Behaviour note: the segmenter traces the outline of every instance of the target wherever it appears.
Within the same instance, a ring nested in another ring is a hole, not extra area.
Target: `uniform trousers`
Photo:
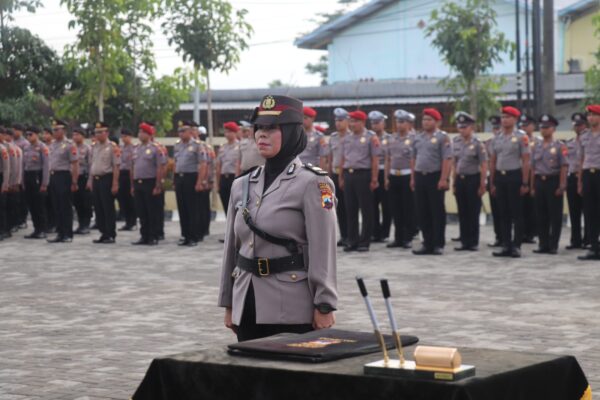
[[[560,179],[559,175],[544,176],[536,175],[534,184],[535,190],[535,204],[539,218],[538,223],[539,247],[544,250],[553,249],[558,249],[559,241],[562,227],[563,207],[563,195],[556,196],[556,192],[560,185]]]
[[[389,203],[389,197],[385,189],[385,174],[383,170],[379,170],[378,179],[379,187],[374,192],[374,202],[373,206],[374,214],[374,222],[373,235],[376,240],[386,239],[389,236],[391,224],[392,216]]]
[[[34,233],[44,233],[46,230],[45,201],[46,193],[40,192],[40,189],[42,181],[42,170],[36,171],[25,171],[24,174],[25,190],[24,190],[26,202],[31,213],[32,222],[34,227]]]
[[[589,224],[584,222],[583,235],[582,237],[582,229],[583,197],[578,192],[578,178],[576,173],[572,173],[568,175],[567,182],[567,198],[571,228],[570,244],[573,246],[578,247],[588,243],[589,239],[587,232],[589,229]]]
[[[117,196],[119,207],[121,214],[125,221],[125,225],[128,227],[136,226],[136,215],[133,197],[131,194],[131,189],[130,170],[120,170],[119,179],[119,190]]]
[[[49,186],[50,190],[51,200],[54,211],[56,225],[57,235],[62,238],[73,238],[73,219],[71,181],[71,171],[52,171],[50,177],[50,182]]]
[[[389,188],[388,192],[389,202],[393,217],[395,236],[395,242],[400,243],[407,243],[412,241],[416,228],[415,224],[414,205],[414,195],[410,188],[410,175],[397,176],[391,175],[389,178]]]
[[[506,248],[520,248],[523,236],[523,221],[522,198],[520,191],[522,183],[522,173],[521,169],[506,171],[497,171],[495,179],[496,195],[501,232],[501,237],[502,245]]]
[[[77,214],[79,227],[84,228],[89,228],[92,216],[92,206],[93,200],[91,191],[87,189],[88,176],[86,173],[78,176],[78,190],[73,195],[73,202]]]
[[[227,212],[231,190],[232,185],[235,178],[235,174],[221,174],[219,182],[219,193],[220,199],[226,215]]]
[[[582,185],[584,205],[584,211],[589,222],[589,237],[592,250],[598,253],[600,250],[598,239],[600,228],[600,170],[584,169],[582,177]]]
[[[352,170],[346,169],[344,172],[344,193],[346,206],[347,224],[347,245],[352,247],[354,246],[369,247],[373,229],[373,193],[370,189],[371,175],[371,169]],[[359,210],[362,218],[362,228],[359,235],[359,220],[358,216]]]
[[[444,200],[445,198],[445,191],[437,189],[441,173],[440,171],[427,173],[415,171],[415,200],[419,224],[423,237],[423,245],[427,250],[431,250],[435,248],[443,248],[445,244],[445,237],[446,215]]]
[[[200,216],[198,204],[200,194],[195,189],[198,173],[175,173],[175,187],[176,197],[179,214],[181,236],[187,240],[198,241],[200,237]]]
[[[337,204],[336,209],[338,224],[340,232],[340,236],[341,240],[345,242],[347,239],[347,220],[344,189],[342,190],[339,185],[339,174],[333,174],[332,179],[334,183],[337,200]]]
[[[0,191],[0,235],[7,233],[9,231],[7,219],[6,193]],[[4,178],[2,173],[0,173],[0,189],[3,184]]]
[[[152,194],[156,184],[156,178],[149,178],[145,179],[134,179],[134,199],[137,215],[140,221],[140,233],[143,241],[158,240],[159,232],[158,219],[156,216],[160,210],[160,196]]]
[[[462,245],[466,247],[476,247],[479,243],[479,217],[481,209],[481,199],[478,193],[481,181],[481,176],[478,172],[477,174],[465,175],[458,174],[455,184],[455,195],[458,207],[460,236]]]
[[[96,218],[96,224],[103,238],[116,238],[116,214],[114,198],[112,191],[113,174],[109,173],[101,176],[94,176],[92,180],[92,193]]]

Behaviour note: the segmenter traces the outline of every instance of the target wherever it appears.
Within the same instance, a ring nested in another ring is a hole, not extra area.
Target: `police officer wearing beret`
[[[73,195],[73,203],[77,214],[78,222],[78,228],[73,232],[76,234],[89,234],[90,230],[90,224],[92,216],[92,204],[93,202],[91,189],[88,186],[90,167],[90,163],[92,150],[90,145],[84,142],[87,135],[86,130],[80,127],[74,127],[72,133],[73,141],[77,147],[79,155],[79,166],[78,189]]]
[[[303,110],[304,117],[303,122],[304,131],[306,132],[308,142],[306,148],[300,155],[300,159],[305,163],[314,165],[326,170],[327,168],[327,162],[329,147],[328,149],[327,140],[322,133],[315,129],[314,124],[317,114],[316,110],[310,107],[304,107]]]
[[[107,244],[115,243],[116,233],[116,222],[115,197],[118,191],[120,164],[120,148],[114,141],[108,140],[109,132],[109,126],[103,122],[97,122],[95,125],[94,135],[96,140],[92,147],[92,152],[90,160],[90,172],[88,182],[88,188],[91,188],[96,219],[96,224],[101,234],[100,238],[93,241],[94,243]]]
[[[342,157],[341,148],[341,143],[347,135],[351,134],[349,130],[349,122],[350,116],[347,110],[341,108],[337,108],[333,111],[335,122],[336,131],[331,134],[329,141],[329,154],[328,163],[329,173],[334,183],[336,195],[338,200],[336,209],[338,224],[340,232],[340,238],[338,241],[338,246],[342,247],[346,245],[347,241],[347,218],[345,206],[345,197],[344,192],[339,185],[339,178],[342,171],[341,164]]]
[[[239,122],[241,134],[241,139],[239,143],[239,157],[236,175],[239,175],[253,168],[264,164],[265,160],[261,155],[254,140],[253,126],[247,121],[241,121]]]
[[[498,211],[497,198],[490,194],[489,199],[492,217],[493,227],[495,237],[495,241],[492,243],[488,243],[488,247],[501,247],[501,231]],[[490,152],[490,147],[495,137],[501,133],[501,118],[499,115],[495,115],[488,118],[488,122],[490,122],[492,129],[492,137],[486,140],[485,144],[488,155],[488,168],[487,191],[491,193],[490,187],[489,170],[490,172],[489,162],[491,161],[489,156]]]
[[[522,243],[535,244],[535,237],[538,233],[537,220],[537,213],[533,196],[531,194],[525,195],[522,200],[523,218],[523,236]],[[519,118],[519,128],[528,135],[530,150],[531,150],[537,145],[542,142],[542,137],[535,135],[536,125],[536,120],[532,117],[523,113]],[[531,171],[530,181],[533,181],[533,171]]]
[[[461,247],[454,248],[458,251],[477,251],[479,241],[479,218],[481,207],[481,198],[486,191],[487,157],[485,146],[474,134],[476,119],[466,112],[459,112],[456,117],[456,121],[461,140],[455,143],[454,150],[455,164],[453,178],[453,189],[458,207]]]
[[[539,248],[533,251],[536,253],[557,254],[562,224],[564,193],[566,189],[567,167],[567,148],[561,141],[555,140],[553,136],[558,122],[552,115],[543,114],[539,119],[543,140],[535,144],[532,149],[531,160],[532,178],[530,192],[534,199],[539,218],[538,222]]]
[[[376,134],[382,147],[382,154],[379,158],[378,186],[374,192],[374,217],[373,238],[374,242],[381,242],[386,240],[389,236],[392,216],[389,201],[385,187],[385,158],[384,154],[390,138],[391,134],[385,131],[387,116],[378,110],[369,112],[368,116],[372,131]]]
[[[32,126],[26,128],[26,137],[29,142],[29,146],[24,147],[23,165],[24,169],[24,189],[27,206],[31,213],[34,230],[31,234],[25,236],[26,239],[42,239],[46,237],[45,198],[49,182],[49,152],[47,147],[40,141],[38,136],[41,131],[38,127]]]
[[[216,161],[216,175],[219,194],[225,213],[227,213],[227,207],[233,182],[236,176],[237,168],[239,161],[239,142],[236,136],[239,131],[239,126],[234,122],[227,122],[223,125],[224,133],[227,142],[220,147],[218,153]]]
[[[9,188],[10,170],[10,162],[8,150],[4,144],[4,136],[5,128],[0,125],[0,241],[10,237],[11,235],[8,226],[6,200]]]
[[[56,220],[52,203],[49,186],[47,193],[45,197],[45,203],[46,223],[47,227],[46,232],[47,234],[56,232]],[[49,126],[43,126],[40,138],[41,142],[46,145],[49,151],[51,145],[53,141],[53,137],[52,128]]]
[[[342,155],[341,166],[343,172],[339,178],[339,185],[344,190],[347,218],[347,242],[344,252],[357,251],[364,252],[369,250],[373,229],[373,191],[379,186],[379,159],[382,155],[381,144],[377,136],[372,131],[368,131],[365,127],[367,116],[363,111],[357,110],[350,113],[350,120],[349,124],[352,134],[346,135],[341,143],[341,151]],[[360,209],[362,220],[362,228],[359,236],[359,221],[358,214]]]
[[[132,231],[136,229],[136,222],[137,220],[133,196],[131,194],[131,178],[130,174],[135,146],[133,143],[133,132],[124,127],[121,131],[121,144],[120,148],[121,154],[121,159],[119,175],[119,190],[117,196],[121,215],[126,223],[117,230],[121,231]]]
[[[421,248],[413,250],[414,255],[442,255],[445,243],[446,212],[444,203],[445,191],[449,189],[449,178],[451,170],[452,156],[452,144],[448,135],[439,129],[438,125],[443,120],[440,112],[433,108],[425,108],[423,112],[422,122],[423,131],[415,137],[412,149],[411,172],[411,188],[414,192],[419,225],[423,236],[423,244]]]
[[[67,124],[63,121],[56,119],[52,121],[53,141],[49,149],[49,157],[50,179],[49,188],[56,221],[57,234],[55,238],[47,240],[50,243],[67,243],[72,241],[73,231],[72,193],[76,192],[78,188],[78,181],[79,171],[77,146],[72,142],[66,138],[66,132]]]
[[[20,223],[20,198],[22,182],[23,168],[23,154],[21,148],[15,144],[13,140],[14,132],[12,128],[6,128],[4,135],[4,142],[7,147],[11,164],[11,173],[9,181],[9,190],[7,194],[7,219],[10,230],[13,233],[18,231]]]
[[[589,240],[587,232],[589,231],[589,223],[585,223],[583,236],[582,231],[583,198],[578,192],[578,175],[581,165],[581,152],[580,148],[582,135],[588,130],[587,118],[585,114],[577,112],[571,116],[573,128],[576,135],[566,142],[567,152],[568,171],[567,176],[567,198],[571,227],[570,244],[566,246],[566,250],[579,249],[588,244]]]
[[[299,100],[283,96],[266,96],[255,111],[252,121],[255,125],[255,136],[260,152],[267,160],[265,165],[235,180],[229,204],[223,264],[218,305],[226,308],[224,325],[236,332],[239,341],[269,336],[283,332],[303,333],[315,329],[330,328],[335,322],[333,313],[337,302],[336,275],[336,223],[334,186],[326,172],[314,166],[303,165],[298,156],[305,149],[307,138],[302,127],[302,104]]]
[[[600,229],[600,123],[600,105],[593,104],[586,107],[588,121],[590,129],[581,136],[581,151],[582,163],[579,176],[578,191],[583,197],[586,221],[589,221],[589,236],[591,248],[586,254],[578,257],[581,260],[600,260],[600,246],[598,240]]]
[[[523,132],[516,129],[516,124],[520,115],[520,111],[513,107],[507,106],[502,108],[502,132],[494,138],[490,146],[490,185],[491,195],[497,197],[501,227],[502,250],[492,254],[497,257],[521,257],[521,245],[523,237],[523,221],[522,202],[523,196],[528,195],[530,180],[530,149],[528,136]]]
[[[18,223],[18,228],[23,229],[27,227],[27,218],[28,210],[27,201],[24,188],[24,182],[22,182],[19,188],[18,203],[19,206],[17,219]],[[26,127],[22,124],[17,123],[12,125],[13,135],[13,143],[20,148],[22,154],[24,154],[28,146],[29,148],[29,143],[24,136],[26,129]],[[23,157],[21,161],[23,164]]]
[[[415,134],[411,132],[410,114],[404,110],[396,110],[394,114],[396,121],[396,131],[390,137],[384,150],[385,154],[385,184],[393,218],[395,235],[393,241],[387,244],[387,248],[402,248],[409,249],[416,230],[414,212],[414,197],[410,187],[412,151],[412,146],[415,139]]]

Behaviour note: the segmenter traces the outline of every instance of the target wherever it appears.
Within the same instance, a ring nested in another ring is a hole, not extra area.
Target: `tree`
[[[52,115],[52,111],[46,99],[42,96],[28,91],[27,93],[19,97],[0,100],[0,123],[7,124],[16,122],[28,124],[46,125]]]
[[[318,74],[321,78],[321,86],[327,85],[328,73],[328,55],[322,55],[316,63],[310,63],[306,64],[305,68],[308,73],[313,74]]]
[[[599,103],[600,101],[600,45],[595,53],[596,63],[586,71],[585,75],[586,91],[586,104]],[[596,14],[593,18],[592,22],[594,27],[594,35],[596,38],[600,38],[600,14]]]
[[[34,13],[38,7],[42,6],[41,0],[0,0],[0,35],[2,35],[8,21],[12,21],[13,17],[12,15],[15,11],[19,11],[24,9],[31,13]]]
[[[248,48],[248,41],[253,31],[251,26],[245,19],[247,13],[245,9],[235,10],[229,1],[223,0],[166,0],[167,10],[166,20],[162,25],[165,34],[168,38],[169,45],[175,45],[175,49],[182,57],[185,62],[192,62],[194,70],[196,88],[201,74],[206,79],[207,98],[208,130],[211,141],[213,136],[212,111],[212,99],[210,87],[210,71],[217,71],[227,73],[239,62],[241,52]]]
[[[432,11],[430,23],[426,30],[426,37],[432,37],[432,45],[439,50],[445,63],[449,65],[451,72],[458,75],[448,77],[442,81],[442,85],[452,92],[457,102],[457,106],[468,106],[469,112],[481,122],[485,120],[487,113],[499,107],[495,97],[503,81],[486,76],[496,62],[502,61],[502,54],[508,53],[512,60],[514,52],[514,44],[507,40],[504,34],[496,30],[496,13],[489,0],[466,0],[465,4],[452,2],[447,0],[442,5],[440,9]]]

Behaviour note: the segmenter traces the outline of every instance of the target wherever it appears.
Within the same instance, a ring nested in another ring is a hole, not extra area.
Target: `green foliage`
[[[306,71],[311,74],[318,74],[321,78],[321,85],[327,85],[328,71],[328,56],[323,54],[316,63],[308,63],[305,67]]]
[[[42,6],[41,0],[0,0],[0,25],[3,29],[6,25],[6,21],[12,21],[13,19],[12,14],[17,11],[26,10],[31,13],[35,13],[36,9]]]
[[[489,72],[495,63],[502,60],[502,55],[508,53],[511,59],[513,58],[515,45],[506,39],[505,35],[497,30],[496,13],[491,4],[491,0],[467,0],[463,4],[446,0],[439,10],[434,10],[431,14],[431,20],[426,30],[426,36],[432,38],[432,45],[438,49],[444,61],[458,77],[442,81],[446,88],[454,93],[459,105],[467,105],[470,112],[480,121],[484,120],[488,114],[496,109],[495,92],[500,82],[495,82],[483,76]]]
[[[600,103],[600,45],[595,53],[596,64],[587,70],[585,74],[586,98],[586,104],[595,104]],[[592,21],[594,28],[594,35],[596,38],[600,38],[600,12],[593,17]]]
[[[46,100],[42,96],[29,92],[20,97],[0,100],[0,123],[5,124],[10,124],[18,122],[28,124],[46,125],[52,113]]]

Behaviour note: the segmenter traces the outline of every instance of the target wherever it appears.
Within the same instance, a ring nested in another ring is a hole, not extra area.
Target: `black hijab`
[[[265,169],[265,180],[263,189],[263,193],[270,186],[277,176],[281,174],[284,170],[297,156],[303,152],[307,144],[307,137],[301,124],[282,124],[280,127],[282,134],[282,142],[280,151],[273,157],[266,160]]]

